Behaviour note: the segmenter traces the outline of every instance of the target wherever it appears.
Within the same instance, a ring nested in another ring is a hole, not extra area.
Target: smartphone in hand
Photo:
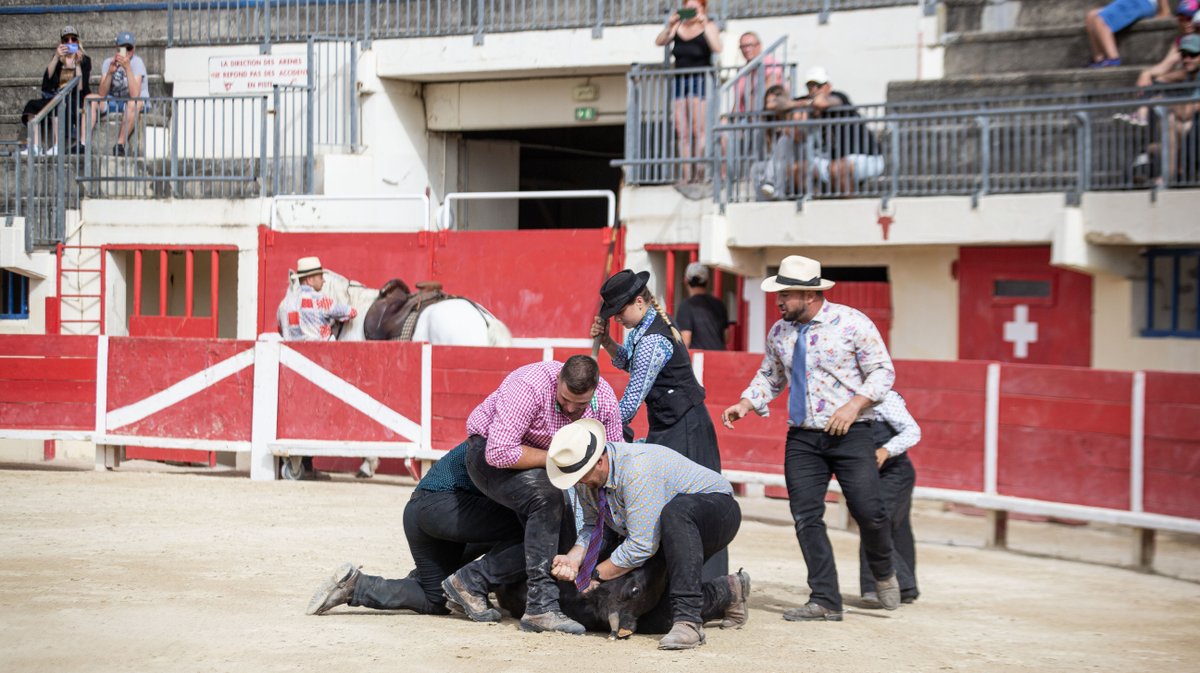
[[[76,43],[69,43],[65,45],[68,54],[76,54],[79,49],[79,45]]]
[[[127,48],[123,46],[122,46],[118,48],[118,54],[123,58],[127,56]]]
[[[681,20],[689,20],[695,17],[697,12],[696,8],[685,8],[687,7],[677,10],[677,14]]]

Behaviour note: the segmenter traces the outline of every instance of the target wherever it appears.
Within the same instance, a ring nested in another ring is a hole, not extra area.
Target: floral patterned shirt
[[[873,402],[881,401],[895,382],[894,366],[878,330],[871,320],[858,310],[825,300],[821,309],[811,321],[807,331],[806,372],[808,414],[802,427],[817,430],[823,429],[835,411],[859,393]],[[779,319],[768,332],[765,354],[761,366],[742,396],[750,402],[756,413],[765,416],[769,414],[767,404],[781,393],[790,382],[792,361],[800,324]],[[877,417],[872,405],[860,411],[859,420],[873,420]]]
[[[334,302],[331,298],[307,285],[300,285],[298,291],[288,294],[281,303],[277,314],[284,341],[328,341],[333,340],[332,326],[335,321],[346,321],[356,316],[356,311],[350,306]]]

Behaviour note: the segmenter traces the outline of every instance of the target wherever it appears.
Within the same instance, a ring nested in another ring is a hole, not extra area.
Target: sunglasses
[[[1181,51],[1182,58],[1193,58],[1200,57],[1200,52],[1195,52]]]
[[[750,43],[740,44],[739,47],[741,49],[753,48],[759,45],[760,44],[756,42],[754,43]]]
[[[65,44],[70,43],[78,43],[79,41],[78,36],[66,36],[61,39],[61,43]]]
[[[128,44],[123,44],[121,45],[117,45],[121,48],[132,51],[135,48],[134,45]]]

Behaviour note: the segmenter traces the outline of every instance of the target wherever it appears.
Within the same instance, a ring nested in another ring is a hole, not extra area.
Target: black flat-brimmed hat
[[[600,313],[601,318],[607,319],[619,312],[637,296],[646,287],[651,273],[644,271],[636,273],[629,269],[625,269],[610,277],[603,285],[600,291],[603,301]]]

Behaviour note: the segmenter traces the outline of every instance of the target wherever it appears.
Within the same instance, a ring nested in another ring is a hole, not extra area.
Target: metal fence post
[[[1170,125],[1170,114],[1165,106],[1155,106],[1154,112],[1158,118],[1160,153],[1159,151],[1161,187],[1169,187],[1171,183],[1170,174]]]
[[[260,48],[260,54],[271,54],[271,10],[272,0],[265,0],[259,4],[262,8],[263,26],[262,42]]]
[[[1077,142],[1078,180],[1073,201],[1078,202],[1081,198],[1082,194],[1090,189],[1091,183],[1092,151],[1092,126],[1090,116],[1085,112],[1080,111],[1075,115],[1081,124],[1077,128],[1078,137]]]
[[[350,151],[356,151],[359,146],[360,139],[359,116],[359,98],[357,94],[357,63],[358,41],[350,41],[349,46],[350,76],[346,91],[349,98],[350,116]]]
[[[67,121],[71,113],[63,102],[72,100],[73,96],[69,95],[60,100],[58,118],[58,140],[56,144],[60,146],[55,158],[56,189],[55,198],[54,236],[56,241],[60,242],[64,239],[65,229],[65,208],[66,204],[65,193],[65,159],[68,152],[68,126]]]
[[[181,198],[184,192],[182,182],[179,178],[179,127],[178,129],[179,105],[180,101],[172,100],[168,108],[171,115],[171,123],[170,130],[171,136],[170,159],[170,170],[172,179],[171,186],[173,194],[176,198]]]
[[[308,56],[309,66],[307,72],[306,108],[305,114],[306,124],[304,193],[312,195],[315,167],[315,158],[314,154],[315,138],[316,74],[312,65],[314,49],[313,37],[310,37],[308,43]]]
[[[978,206],[978,198],[989,193],[990,187],[990,164],[991,160],[990,135],[990,118],[985,116],[977,116],[976,120],[980,127],[980,167],[981,177],[979,187],[972,198],[972,207]]]
[[[475,13],[476,25],[473,38],[473,44],[476,46],[482,45],[484,41],[485,11],[485,2],[488,0],[473,0],[475,7]]]
[[[831,11],[831,0],[822,0],[821,8],[819,12],[818,19],[820,25],[824,25],[828,23]]]
[[[366,0],[363,4],[365,14],[363,24],[363,41],[365,50],[371,49],[372,45],[372,40],[373,20],[372,18],[374,2],[371,0]]]
[[[596,13],[592,34],[593,39],[599,39],[603,37],[603,30],[605,18],[605,0],[595,0],[594,6]]]
[[[259,197],[267,196],[268,189],[267,160],[267,133],[268,99],[265,95],[260,98],[260,126],[259,186]]]
[[[894,198],[899,192],[899,172],[901,156],[900,148],[901,138],[899,125],[895,122],[889,122],[887,126],[889,133],[891,149],[891,175],[890,198]]]
[[[278,84],[273,87],[274,104],[272,112],[273,120],[272,128],[273,134],[272,179],[272,196],[279,195],[280,191],[281,136],[280,127],[280,122],[281,90]]]
[[[174,46],[174,13],[176,0],[169,0],[167,4],[167,47],[170,48]]]

